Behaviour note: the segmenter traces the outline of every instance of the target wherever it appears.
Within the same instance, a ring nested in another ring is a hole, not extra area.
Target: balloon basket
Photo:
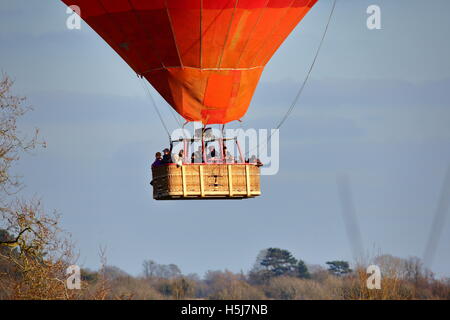
[[[153,180],[152,179],[153,191],[153,198],[156,200],[174,200],[239,199],[244,199],[253,198],[261,195],[260,182],[260,168],[253,164],[242,163],[244,164],[184,164],[180,166],[173,164],[159,166],[152,168]]]

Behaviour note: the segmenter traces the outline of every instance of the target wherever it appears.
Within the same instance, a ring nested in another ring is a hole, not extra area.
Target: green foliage
[[[297,276],[300,278],[308,279],[312,277],[311,276],[306,265],[303,260],[299,260],[297,264]]]
[[[310,278],[310,274],[306,265],[303,260],[297,260],[288,250],[277,248],[270,248],[263,250],[259,253],[254,267],[249,276],[251,282],[258,283],[266,282],[272,278],[276,277],[285,276],[304,278]]]
[[[295,273],[297,265],[297,261],[289,251],[277,248],[268,248],[266,254],[266,255],[261,262],[261,266],[263,266],[266,270],[270,272],[272,276],[278,276],[290,274]]]
[[[347,261],[342,261],[337,260],[333,261],[329,261],[325,263],[328,265],[328,271],[334,275],[336,276],[340,276],[351,273],[352,271],[352,269],[350,269],[349,264]]]

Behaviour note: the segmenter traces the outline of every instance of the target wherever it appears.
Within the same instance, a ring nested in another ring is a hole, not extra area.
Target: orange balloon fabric
[[[146,78],[170,105],[188,121],[200,121],[206,124],[223,124],[244,117],[250,103],[264,67],[282,43],[318,0],[61,0],[68,5],[77,5],[81,10],[81,16],[133,69],[136,73]]]

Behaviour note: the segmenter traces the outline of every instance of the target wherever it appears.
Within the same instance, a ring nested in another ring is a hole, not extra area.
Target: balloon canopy
[[[240,119],[246,113],[264,67],[282,43],[318,0],[61,0],[68,5],[76,5],[80,8],[82,17],[130,66],[135,72],[148,80],[152,85],[175,110],[188,121],[201,121],[205,124],[221,124]]]

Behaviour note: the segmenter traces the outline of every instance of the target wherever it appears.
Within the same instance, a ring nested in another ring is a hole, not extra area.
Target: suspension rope
[[[169,108],[171,115],[172,113],[172,116],[175,121],[179,127],[182,127],[182,121],[181,123],[180,118],[181,116],[176,117],[178,116],[176,115],[180,115],[174,111],[172,107]]]
[[[289,109],[281,120],[276,128],[279,129],[284,123],[290,115],[298,102],[299,99],[309,79],[317,60],[325,39],[329,28],[330,23],[332,19],[333,13],[334,13],[337,0],[334,0],[328,20],[323,34],[319,45],[315,55],[312,63],[305,78],[292,103]]]
[[[333,3],[328,19],[325,29],[318,47],[311,65],[304,80],[288,110],[276,127],[276,131],[280,129],[291,114],[298,102],[303,92],[310,77],[317,60],[325,39],[336,7],[337,0],[333,0]],[[264,149],[259,150],[264,150],[268,145],[273,135],[273,132],[271,132],[268,138],[268,140],[265,144]],[[255,148],[246,152],[246,158],[250,152],[255,150]]]
[[[171,140],[171,135],[165,122],[160,111],[159,110],[149,88],[149,84],[148,86],[147,83],[144,79],[144,78],[137,76],[139,77],[141,81],[141,85],[142,85],[147,95],[150,99],[155,110],[166,132],[169,137],[170,142]],[[178,126],[178,127],[182,128],[182,132],[184,139],[188,139],[184,131],[184,126],[188,123],[182,124],[181,122],[176,115],[176,114],[172,108],[169,108],[170,111],[174,119]]]
[[[182,119],[181,114],[180,116],[177,112],[176,113],[172,107],[169,107],[170,113],[171,111],[172,116],[174,119],[178,126],[178,127],[182,129],[182,133],[185,140],[188,140],[188,138],[186,135],[184,127],[185,127],[187,123],[188,125],[188,121],[187,121],[183,124],[180,119],[181,117]]]
[[[146,93],[147,97],[148,96],[152,103],[152,105],[159,118],[161,123],[169,138],[170,141],[171,137],[171,136],[167,126],[163,119],[162,115],[157,106],[155,100],[154,100],[149,88],[146,86],[145,81],[142,77],[138,76],[138,77],[143,88]]]

